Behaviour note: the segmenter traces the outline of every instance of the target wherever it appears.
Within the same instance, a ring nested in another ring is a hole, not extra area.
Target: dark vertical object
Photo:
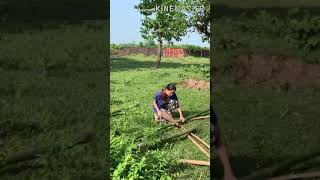
[[[159,69],[160,67],[161,58],[162,54],[162,41],[160,38],[158,48],[158,56],[155,64],[155,68]]]
[[[106,80],[106,91],[104,92],[107,92],[105,98],[106,106],[104,109],[106,110],[105,114],[106,130],[104,133],[107,135],[102,136],[105,138],[102,138],[101,143],[105,143],[106,154],[105,159],[105,169],[107,170],[102,172],[106,172],[105,176],[107,180],[110,176],[110,121],[111,117],[110,112],[110,66],[111,59],[110,48],[110,0],[104,2],[106,2],[106,11],[104,12],[106,15],[106,23],[107,27],[106,28],[106,43],[107,41],[106,56],[104,57],[107,57],[106,64],[107,65],[106,70]]]
[[[210,111],[213,111],[212,107],[213,101],[213,81],[214,77],[213,66],[212,60],[213,62],[213,54],[215,53],[212,53],[213,49],[213,14],[214,10],[213,5],[214,7],[214,1],[212,0],[210,0],[210,35],[209,39],[210,47],[210,85],[210,102],[211,106],[210,107]],[[213,145],[213,141],[214,139],[212,121],[214,119],[210,119],[210,147],[211,151],[210,158],[210,164],[212,165],[214,160],[213,158],[214,156]],[[210,167],[210,179],[213,179],[213,175],[215,171],[213,166],[211,166]],[[212,115],[210,118],[214,118]]]

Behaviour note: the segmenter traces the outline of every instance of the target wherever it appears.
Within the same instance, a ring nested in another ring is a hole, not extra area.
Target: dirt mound
[[[202,89],[209,90],[210,86],[210,82],[208,81],[193,79],[186,79],[185,81],[181,83],[182,87],[187,88],[202,90]]]
[[[320,65],[309,64],[303,63],[299,58],[280,55],[258,54],[249,54],[247,55],[242,55],[238,56],[238,60],[234,62],[233,69],[233,76],[236,83],[245,84],[252,86],[278,88],[286,90],[292,89],[307,88],[320,88]]]

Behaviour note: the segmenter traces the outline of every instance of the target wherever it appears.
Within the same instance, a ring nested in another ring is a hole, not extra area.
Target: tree
[[[188,14],[189,24],[188,24],[190,28],[192,28],[202,35],[202,39],[204,42],[206,41],[210,42],[210,2],[212,2],[212,0],[184,0],[183,3],[186,8],[186,14]],[[192,4],[192,6],[189,5]]]
[[[155,65],[156,68],[160,68],[160,64],[162,55],[163,42],[166,41],[171,45],[173,40],[181,41],[181,37],[185,36],[187,34],[188,24],[187,19],[187,15],[181,11],[175,9],[175,6],[178,6],[180,2],[179,0],[140,0],[140,3],[135,7],[140,10],[140,13],[144,15],[144,19],[142,19],[142,23],[140,31],[143,38],[147,40],[153,40],[155,39],[158,43],[158,56]]]

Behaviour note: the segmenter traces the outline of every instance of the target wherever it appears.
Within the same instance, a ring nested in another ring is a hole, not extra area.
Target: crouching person
[[[157,122],[164,121],[168,121],[172,123],[177,126],[178,126],[178,122],[173,118],[171,112],[175,111],[176,109],[179,113],[181,122],[185,122],[185,119],[182,112],[181,107],[180,109],[178,98],[175,92],[176,92],[176,85],[172,83],[169,83],[165,88],[160,91],[156,92],[156,93],[152,102],[152,104],[155,120]]]

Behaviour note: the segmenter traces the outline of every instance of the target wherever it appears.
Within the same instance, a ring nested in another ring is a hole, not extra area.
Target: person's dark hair
[[[161,90],[161,98],[159,99],[166,99],[167,101],[166,95],[165,97],[164,90],[166,89],[172,91],[172,90],[176,90],[176,84],[172,83],[171,83],[169,84],[165,87],[165,88]]]
[[[176,85],[173,83],[171,83],[167,85],[166,88],[168,90],[173,91],[171,90],[176,90]]]

